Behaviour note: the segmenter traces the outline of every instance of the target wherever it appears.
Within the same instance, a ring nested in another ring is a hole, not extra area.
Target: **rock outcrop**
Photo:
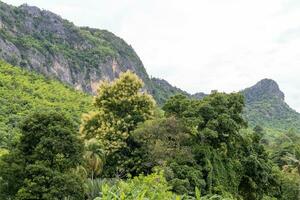
[[[132,47],[123,40],[110,32],[105,30],[93,29],[86,27],[78,27],[68,21],[53,13],[33,6],[29,6],[25,4],[18,7],[11,6],[4,3],[0,2],[0,58],[12,64],[36,71],[50,77],[54,77],[78,89],[91,93],[95,93],[100,80],[112,80],[118,76],[120,72],[130,70],[136,73],[145,83],[147,89],[151,90],[151,82],[141,61]]]

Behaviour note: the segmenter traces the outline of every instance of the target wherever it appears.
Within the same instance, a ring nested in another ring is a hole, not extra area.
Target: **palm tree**
[[[97,177],[102,172],[105,161],[105,153],[98,141],[95,139],[90,139],[92,140],[88,140],[85,145],[86,147],[86,151],[84,157],[86,161],[86,168],[88,172],[88,174],[91,174],[91,180],[93,181],[96,175]]]

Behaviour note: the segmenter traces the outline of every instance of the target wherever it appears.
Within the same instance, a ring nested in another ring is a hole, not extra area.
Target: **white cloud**
[[[148,73],[154,76],[164,78],[173,84],[190,92],[202,91],[207,92],[213,89],[227,92],[240,90],[253,84],[263,78],[272,78],[276,80],[286,95],[287,102],[294,108],[300,111],[300,79],[298,75],[300,71],[300,0],[294,0],[203,0],[98,0],[89,0],[85,1],[75,0],[27,0],[28,4],[38,6],[55,12],[79,25],[108,29],[124,39],[133,46],[143,61]],[[5,2],[17,5],[22,4],[24,0],[8,0]]]

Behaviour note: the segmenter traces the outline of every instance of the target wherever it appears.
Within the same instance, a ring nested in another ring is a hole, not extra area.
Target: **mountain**
[[[25,4],[18,7],[11,6],[4,3],[0,2],[0,58],[13,65],[34,71],[49,77],[57,79],[77,89],[87,92],[94,95],[100,80],[112,80],[117,77],[121,72],[130,70],[136,73],[145,83],[145,89],[153,95],[159,105],[161,105],[171,96],[178,94],[182,94],[192,98],[201,99],[207,95],[201,92],[192,95],[178,88],[173,86],[163,79],[154,78],[150,78],[145,69],[142,62],[132,47],[123,40],[109,31],[76,26],[72,23],[51,12],[31,6]],[[277,83],[269,79],[264,79],[253,86],[242,91],[246,99],[245,117],[249,122],[251,126],[260,125],[267,127],[286,130],[292,127],[300,130],[300,114],[289,107],[284,100],[284,94],[280,90]]]
[[[100,80],[112,80],[118,76],[120,72],[130,70],[136,73],[146,83],[146,89],[151,91],[152,85],[147,73],[141,61],[131,46],[126,43],[126,42],[109,31],[76,26],[72,23],[51,12],[31,6],[25,4],[18,7],[10,6],[0,1],[0,58],[14,65],[33,70],[49,77],[54,77],[78,89],[91,93],[95,93]]]
[[[51,108],[64,111],[73,121],[79,125],[82,113],[86,113],[92,109],[92,97],[84,93],[78,91],[73,88],[66,86],[59,81],[47,78],[34,72],[33,72],[13,66],[2,61],[0,61],[0,149],[5,148],[13,142],[13,138],[18,136],[18,124],[26,115],[35,110],[46,109]]]
[[[288,130],[292,128],[300,131],[300,114],[291,108],[289,106],[285,101],[285,95],[280,89],[278,85],[274,80],[270,79],[263,79],[257,83],[253,86],[240,91],[245,97],[245,104],[244,117],[248,122],[251,128],[252,127],[259,125],[265,128],[273,130],[280,131]],[[200,99],[204,98],[207,94],[201,92],[189,96],[193,98]]]
[[[284,94],[280,89],[278,85],[274,80],[270,79],[264,79],[260,81],[253,86],[245,89],[244,91],[243,89],[243,93],[245,97],[246,103],[252,103],[258,101],[272,99],[276,99],[281,102],[284,102],[285,95]]]
[[[300,114],[288,106],[284,99],[285,97],[284,93],[280,89],[278,85],[274,80],[268,79],[263,79],[253,86],[241,91],[245,98],[246,107],[244,117],[249,121],[250,125],[261,125],[261,126],[273,129],[286,130],[293,128],[300,130]]]
[[[76,26],[72,23],[49,11],[40,9],[33,6],[29,6],[25,4],[18,7],[13,6],[0,2],[0,58],[13,65],[18,66],[38,72],[49,77],[53,77],[80,90],[93,94],[95,94],[100,80],[112,80],[117,77],[122,72],[130,70],[136,73],[145,82],[145,89],[149,91],[160,105],[169,97],[177,93],[188,94],[177,88],[172,86],[164,80],[154,78],[150,79],[144,67],[142,62],[132,47],[123,40],[109,31]]]

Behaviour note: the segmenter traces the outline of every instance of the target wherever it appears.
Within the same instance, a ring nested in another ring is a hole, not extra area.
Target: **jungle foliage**
[[[112,82],[102,82],[91,106],[91,98],[62,85],[56,81],[46,79],[42,77],[2,63],[0,80],[3,105],[1,123],[1,137],[8,135],[6,130],[14,130],[11,136],[18,135],[13,142],[2,140],[2,147],[0,163],[0,199],[129,199],[233,199],[256,200],[276,199],[280,200],[297,199],[299,194],[300,138],[295,130],[290,130],[270,142],[265,137],[267,130],[257,126],[253,129],[247,127],[247,122],[243,119],[244,97],[238,93],[229,94],[214,92],[200,100],[189,98],[183,95],[176,95],[168,99],[162,108],[157,107],[152,97],[143,90],[143,83],[135,74],[128,72],[121,74],[119,78]],[[13,106],[15,115],[9,114],[9,105]],[[82,119],[79,127],[79,116],[83,112]]]
[[[16,67],[11,66],[3,61],[0,61],[0,103],[1,107],[0,112],[0,149],[10,149],[19,135],[19,123],[24,117],[36,110],[45,109],[49,108],[59,111],[63,111],[79,126],[81,116],[82,112],[86,112],[91,109],[91,105],[92,98],[89,96],[64,85],[60,82],[26,70]]]

